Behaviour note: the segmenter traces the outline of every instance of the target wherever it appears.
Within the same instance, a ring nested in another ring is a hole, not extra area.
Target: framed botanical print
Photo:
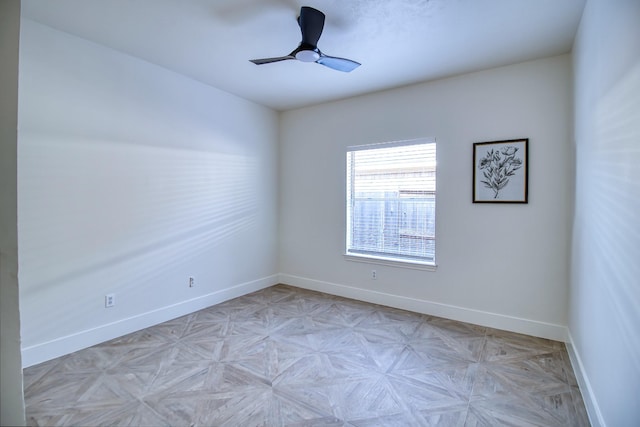
[[[528,203],[528,138],[519,139],[473,143],[473,203]]]

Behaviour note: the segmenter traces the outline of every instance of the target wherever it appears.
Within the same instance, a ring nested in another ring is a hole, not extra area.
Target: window
[[[421,139],[419,140],[351,147],[347,153],[347,245],[346,254],[350,259],[398,262],[435,266],[436,145],[434,140]]]

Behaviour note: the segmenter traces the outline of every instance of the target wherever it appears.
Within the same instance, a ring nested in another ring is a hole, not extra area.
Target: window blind
[[[436,148],[435,140],[422,139],[395,143],[350,147],[347,153],[347,255],[354,255],[387,258],[412,262],[435,263]]]

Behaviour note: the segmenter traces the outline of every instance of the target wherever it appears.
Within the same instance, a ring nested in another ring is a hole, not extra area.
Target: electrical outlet
[[[194,277],[189,277],[189,287],[194,287],[195,285],[195,281]]]
[[[115,294],[108,294],[106,295],[105,296],[105,308],[109,308],[114,306],[115,304]]]
[[[376,280],[377,278],[377,271],[375,270],[371,270],[371,278],[372,280]]]

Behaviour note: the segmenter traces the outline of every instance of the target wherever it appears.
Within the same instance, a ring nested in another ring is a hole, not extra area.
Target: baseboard
[[[169,306],[161,308],[53,340],[28,347],[22,348],[22,360],[24,368],[31,366],[146,328],[261,289],[280,283],[339,296],[470,323],[560,341],[566,342],[568,337],[567,328],[563,326],[444,304],[322,281],[286,274],[270,276],[241,284]]]
[[[286,274],[280,274],[280,283],[302,288],[392,307],[479,325],[558,341],[567,342],[567,328],[564,326],[499,314],[456,306],[375,291],[322,281]]]
[[[596,400],[589,380],[579,355],[574,345],[573,339],[569,330],[566,344],[567,350],[570,360],[578,385],[580,389],[590,422],[592,427],[607,427],[603,417]]]
[[[22,348],[22,362],[23,368],[31,366],[116,338],[208,307],[279,283],[279,275],[273,275],[267,277],[240,284],[195,298],[157,309],[124,319],[53,340],[28,347]]]

